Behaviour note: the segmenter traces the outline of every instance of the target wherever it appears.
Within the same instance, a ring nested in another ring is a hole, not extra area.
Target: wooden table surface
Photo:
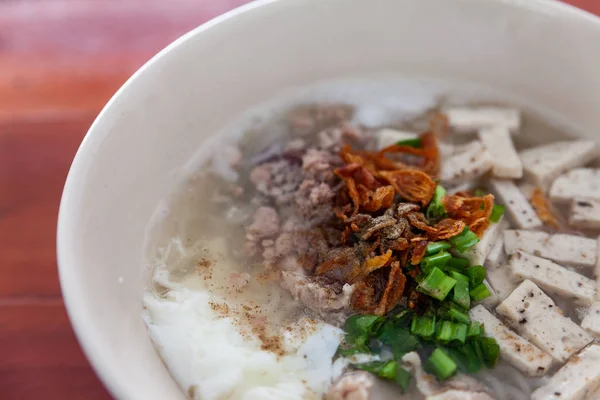
[[[80,142],[97,113],[128,76],[159,50],[178,36],[213,17],[247,1],[245,0],[0,0],[0,398],[9,400],[48,399],[110,399],[109,395],[98,380],[78,345],[63,306],[56,268],[55,235],[57,212],[63,184],[70,164]],[[570,0],[572,4],[600,15],[600,0]]]

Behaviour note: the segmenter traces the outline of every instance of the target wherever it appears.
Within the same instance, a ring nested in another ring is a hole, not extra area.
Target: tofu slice
[[[402,140],[415,139],[419,137],[418,133],[412,132],[395,130],[386,128],[387,129],[382,129],[376,132],[377,142],[377,146],[378,150],[380,150]]]
[[[520,179],[523,175],[523,167],[521,161],[513,144],[509,129],[505,126],[493,126],[495,127],[484,128],[479,131],[479,138],[490,154],[493,162],[492,172],[495,177],[511,179]]]
[[[564,362],[592,341],[593,337],[571,320],[563,315],[551,298],[546,295],[539,287],[529,280],[524,280],[496,309],[497,313],[505,318],[505,322],[525,338],[558,361]]]
[[[498,302],[502,301],[509,296],[512,291],[517,287],[520,281],[516,278],[512,276],[511,270],[508,265],[503,265],[495,269],[487,270],[486,276],[488,281],[490,285],[494,290],[498,299]]]
[[[504,240],[502,235],[499,235],[489,252],[487,257],[484,263],[484,265],[488,271],[495,269],[503,263],[506,259],[506,254],[504,248]]]
[[[449,126],[458,133],[472,133],[484,128],[499,126],[503,127],[514,133],[519,131],[521,123],[521,118],[520,111],[514,108],[496,107],[447,107],[442,112],[447,116]]]
[[[598,248],[597,254],[595,271],[596,285],[596,299],[600,301],[600,236],[598,236],[597,243],[597,250]]]
[[[500,356],[505,360],[527,375],[532,377],[544,375],[549,369],[553,361],[552,357],[510,329],[484,307],[479,305],[469,311],[470,318],[483,324],[485,329],[485,336],[494,338],[500,347]]]
[[[457,257],[467,258],[469,261],[471,266],[476,265],[483,265],[486,259],[497,239],[501,236],[502,230],[504,225],[502,224],[503,216],[498,223],[491,223],[485,231],[479,242],[467,250],[463,253],[458,252],[456,249],[451,249],[450,252]]]
[[[591,306],[582,321],[581,326],[584,329],[589,332],[596,337],[600,337],[600,301],[595,301]]]
[[[506,254],[511,255],[520,250],[567,265],[587,267],[593,267],[596,263],[596,256],[598,244],[597,240],[575,235],[561,234],[550,234],[540,231],[514,230],[505,230],[503,233],[504,243],[504,247]]]
[[[472,141],[467,145],[462,147],[460,151],[446,157],[443,156],[441,170],[441,179],[443,183],[452,185],[477,178],[488,172],[493,167],[493,161],[490,154],[480,141]]]
[[[575,198],[572,203],[569,218],[569,224],[574,227],[586,229],[600,229],[600,200],[577,198]]]
[[[573,300],[579,304],[589,305],[595,300],[595,289],[596,285],[594,281],[588,278],[551,261],[519,250],[509,258],[509,265],[513,276],[520,279],[528,279],[534,282],[543,289],[551,293]]]
[[[525,150],[519,153],[524,169],[524,176],[529,182],[541,187],[543,189],[548,189],[556,177],[567,170],[585,165],[596,156],[596,145],[594,141],[588,140],[572,140],[570,141],[561,141]]]
[[[578,168],[570,171],[558,177],[552,184],[549,194],[552,201],[561,202],[568,202],[576,198],[580,198],[591,199],[600,201],[600,169],[586,168]]]
[[[526,199],[530,200],[533,196],[536,186],[530,183],[524,182],[522,182],[518,184],[518,189],[522,192]]]
[[[452,186],[446,188],[448,194],[455,194],[459,192],[461,192],[470,191],[474,189],[478,186],[477,181],[472,180],[468,180]]]
[[[504,204],[506,213],[516,226],[523,229],[533,229],[541,227],[543,224],[525,196],[513,182],[508,180],[504,180],[492,179],[489,186],[498,199],[500,204]]]
[[[591,345],[572,359],[552,376],[547,383],[533,392],[531,398],[533,400],[595,400],[599,397],[590,397],[589,395],[597,390],[600,385],[600,346],[596,345]]]

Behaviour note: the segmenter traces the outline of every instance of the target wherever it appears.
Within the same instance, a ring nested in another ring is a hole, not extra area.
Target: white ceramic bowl
[[[523,104],[535,106],[576,127],[581,133],[597,138],[600,125],[600,21],[591,15],[550,0],[264,0],[237,9],[198,28],[173,43],[142,67],[114,96],[91,127],[76,156],[64,190],[58,225],[58,257],[62,288],[67,308],[79,339],[93,366],[114,396],[120,399],[177,399],[183,397],[152,346],[141,318],[141,292],[148,278],[141,264],[144,233],[156,205],[173,189],[173,174],[210,136],[243,111],[295,87],[331,79],[391,75],[431,77],[482,84],[511,94]]]

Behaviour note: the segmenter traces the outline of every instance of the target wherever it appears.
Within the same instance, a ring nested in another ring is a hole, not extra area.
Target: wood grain
[[[131,74],[161,48],[182,34],[205,21],[247,1],[238,0],[0,0],[0,398],[9,400],[50,399],[110,399],[109,395],[97,379],[80,349],[68,321],[60,294],[55,257],[55,235],[57,211],[65,177],[76,150],[87,129],[103,105]],[[600,15],[600,0],[571,0],[572,4]]]

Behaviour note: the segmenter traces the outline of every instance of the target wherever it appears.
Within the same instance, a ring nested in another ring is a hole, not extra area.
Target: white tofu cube
[[[442,159],[441,172],[441,179],[444,184],[449,185],[457,184],[480,177],[489,171],[493,167],[493,162],[489,153],[480,141],[473,141],[468,144],[468,146],[464,146],[460,151]]]
[[[522,192],[526,199],[530,200],[533,196],[536,186],[530,183],[525,182],[521,182],[518,186],[519,190]]]
[[[490,285],[494,290],[499,302],[504,300],[519,284],[520,280],[513,277],[509,265],[503,265],[499,267],[491,270],[487,270],[486,276],[488,281]]]
[[[503,126],[493,126],[495,127],[486,128],[479,130],[479,138],[487,150],[490,154],[493,161],[493,165],[492,172],[495,177],[510,179],[520,179],[523,175],[523,167],[521,161],[513,144],[511,136],[507,127]]]
[[[484,128],[499,126],[503,127],[514,133],[518,132],[521,122],[521,117],[519,109],[499,107],[447,107],[442,112],[447,116],[449,126],[458,133],[472,133]]]
[[[600,169],[586,168],[578,168],[570,171],[560,176],[554,180],[549,193],[552,201],[561,202],[568,202],[576,198],[592,199],[600,201]]]
[[[569,217],[569,224],[574,227],[584,229],[600,229],[600,200],[577,198],[573,200]]]
[[[502,236],[503,235],[499,235],[492,247],[484,263],[484,265],[488,271],[495,269],[503,263],[506,259],[506,254],[504,248],[504,240]]]
[[[477,182],[475,181],[470,180],[468,181],[462,182],[456,185],[451,186],[447,187],[446,188],[448,194],[455,194],[459,192],[467,192],[472,190],[476,188],[477,186]]]
[[[564,234],[550,234],[540,231],[514,230],[505,230],[503,234],[506,254],[511,255],[520,250],[567,265],[587,267],[593,267],[596,263],[596,256],[598,244],[596,240],[580,236]]]
[[[411,139],[415,139],[419,137],[418,133],[412,132],[402,131],[391,129],[382,129],[376,132],[375,135],[377,139],[377,146],[378,150],[380,150],[394,144],[399,141]]]
[[[528,376],[542,376],[548,371],[553,361],[552,357],[525,339],[514,332],[505,325],[497,318],[480,304],[469,311],[470,318],[483,324],[485,329],[485,336],[494,338],[500,347],[500,356]]]
[[[571,320],[563,315],[551,298],[546,295],[543,291],[530,280],[524,280],[496,309],[497,313],[505,318],[505,322],[520,334],[543,351],[549,354],[556,360],[564,362],[592,341],[593,337]]]
[[[588,278],[551,261],[522,251],[518,251],[509,258],[509,265],[513,276],[520,279],[528,279],[534,282],[543,289],[551,293],[573,300],[578,304],[589,305],[594,301],[595,295],[595,282]]]
[[[546,384],[535,390],[530,398],[533,400],[597,400],[599,397],[589,397],[590,393],[595,392],[600,385],[600,346],[596,345],[591,345],[572,359],[553,375]]]
[[[501,234],[504,225],[501,223],[503,216],[498,223],[491,223],[485,231],[479,242],[462,253],[455,249],[451,249],[450,252],[457,257],[467,258],[471,266],[478,265],[483,265],[490,251]]]
[[[524,176],[529,182],[541,187],[543,190],[548,189],[554,179],[559,175],[567,170],[585,165],[596,156],[596,142],[589,140],[573,140],[571,141],[561,141],[525,150],[519,153],[524,169]]]
[[[595,301],[590,307],[582,321],[581,327],[595,336],[600,338],[600,301]]]
[[[596,285],[596,299],[600,301],[600,235],[597,240],[597,250],[598,248],[597,254],[595,271]]]
[[[513,182],[508,180],[502,180],[494,179],[490,181],[490,188],[497,198],[499,203],[504,205],[506,213],[515,226],[524,229],[533,229],[541,227],[543,224],[532,207],[528,200]]]

